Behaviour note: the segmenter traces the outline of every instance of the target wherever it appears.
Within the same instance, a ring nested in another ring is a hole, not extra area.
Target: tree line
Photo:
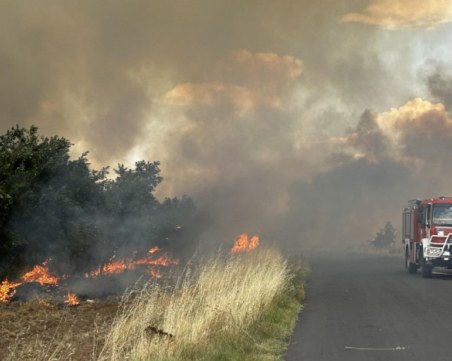
[[[145,251],[150,246],[174,237],[179,225],[186,224],[193,215],[195,208],[191,199],[187,197],[167,199],[160,201],[154,195],[156,187],[164,180],[160,175],[159,162],[137,161],[133,169],[120,164],[113,170],[114,177],[109,176],[110,169],[106,167],[99,170],[91,169],[86,152],[77,159],[70,159],[71,141],[59,136],[46,137],[38,135],[38,127],[23,128],[16,125],[0,136],[0,277],[29,265],[36,264],[50,258],[57,261],[52,263],[62,273],[83,271],[89,265],[104,262],[114,255]]]

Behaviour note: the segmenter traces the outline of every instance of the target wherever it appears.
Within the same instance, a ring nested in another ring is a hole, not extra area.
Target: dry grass
[[[220,256],[206,263],[197,270],[188,269],[175,288],[171,290],[149,284],[138,292],[129,293],[124,299],[124,306],[114,323],[97,360],[101,361],[146,360],[177,360],[200,359],[195,353],[201,349],[206,355],[217,345],[216,340],[246,335],[247,329],[285,288],[289,277],[288,267],[284,258],[276,251],[267,249],[244,254],[224,257]]]
[[[37,301],[0,305],[0,359],[9,361],[18,360],[52,361],[56,360],[79,361],[140,361],[187,361],[280,360],[300,307],[302,284],[295,276],[293,264],[290,270],[285,259],[276,250],[263,249],[235,255],[226,254],[205,262],[192,262],[198,266],[188,266],[180,277],[174,277],[171,285],[151,283],[126,293],[120,302],[115,298],[90,304],[85,303],[75,308],[61,307]]]

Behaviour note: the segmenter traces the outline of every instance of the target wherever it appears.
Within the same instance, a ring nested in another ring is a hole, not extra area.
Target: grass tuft
[[[303,298],[302,290],[296,285],[298,276],[279,252],[271,249],[264,249],[253,252],[235,255],[219,256],[196,269],[188,269],[175,288],[170,291],[158,286],[148,284],[137,293],[133,292],[126,295],[123,301],[124,306],[113,325],[97,361],[112,360],[157,360],[161,361],[194,360],[229,360],[277,360],[281,355],[291,332]]]

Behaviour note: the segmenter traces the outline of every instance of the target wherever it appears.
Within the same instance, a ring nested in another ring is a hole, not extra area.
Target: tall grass
[[[254,252],[219,256],[203,264],[196,269],[188,268],[176,285],[170,289],[153,284],[149,284],[124,296],[123,305],[107,336],[103,347],[96,359],[97,361],[150,360],[166,361],[171,360],[200,360],[202,354],[207,355],[215,351],[214,348],[229,338],[250,337],[247,330],[287,287],[290,273],[286,261],[277,251],[270,249],[261,249]]]

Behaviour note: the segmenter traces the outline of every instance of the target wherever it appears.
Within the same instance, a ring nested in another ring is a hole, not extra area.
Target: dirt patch
[[[9,304],[0,304],[0,360],[63,360],[84,361],[91,360],[102,346],[104,337],[116,314],[119,304],[119,297],[111,297],[106,299],[91,302],[83,301],[79,306],[73,307],[37,299],[25,302],[13,302]]]

